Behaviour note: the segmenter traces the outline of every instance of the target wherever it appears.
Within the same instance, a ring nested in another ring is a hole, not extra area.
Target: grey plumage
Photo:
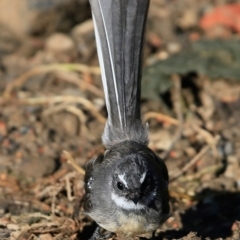
[[[122,142],[114,146],[103,155],[89,162],[86,167],[86,173],[85,177],[86,187],[85,186],[86,193],[84,201],[84,209],[87,215],[94,219],[100,226],[111,232],[124,233],[131,236],[155,231],[169,216],[168,191],[168,174],[167,169],[163,161],[150,150],[147,146],[131,142]],[[128,195],[132,191],[141,190],[139,203],[135,204],[124,197],[125,192],[119,189],[115,186],[120,180],[119,176],[123,176],[127,184],[126,190]],[[147,173],[143,183],[139,180],[143,173]],[[115,200],[113,194],[117,194]]]
[[[107,149],[104,154],[88,162],[86,167],[85,184],[84,211],[89,216],[100,226],[111,232],[122,233],[129,235],[136,235],[148,232],[154,232],[165,221],[169,214],[168,173],[165,163],[150,149],[146,146],[148,142],[148,135],[147,128],[142,123],[140,109],[141,75],[141,62],[143,35],[149,0],[89,0],[91,4],[93,19],[95,26],[95,32],[100,65],[102,73],[102,78],[108,114],[108,118],[103,136],[103,142]],[[98,227],[90,240],[101,239]]]
[[[141,75],[141,70],[142,48],[145,22],[149,4],[149,0],[90,0],[95,28],[95,32],[99,59],[102,74],[102,78],[108,114],[108,118],[102,139],[104,144],[108,148],[117,143],[127,140],[132,140],[144,144],[148,144],[148,136],[147,127],[142,124],[140,109]]]

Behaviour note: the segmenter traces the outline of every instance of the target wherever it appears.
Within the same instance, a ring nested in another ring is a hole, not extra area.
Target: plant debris
[[[84,195],[84,168],[87,161],[104,152],[101,137],[107,117],[98,63],[90,9],[87,1],[69,0],[34,1],[30,0],[22,1],[19,5],[13,0],[13,3],[0,2],[0,93],[0,240],[67,240],[89,239],[97,225],[83,213],[81,201]],[[142,91],[142,110],[143,118],[149,125],[149,147],[162,157],[168,166],[170,178],[169,189],[170,195],[171,215],[162,227],[158,229],[156,239],[240,239],[240,61],[240,44],[237,22],[226,23],[217,17],[222,12],[240,8],[238,1],[175,1],[151,0],[146,37]],[[19,18],[19,8],[23,9],[27,14]],[[126,236],[116,235],[115,239],[127,239]],[[129,239],[148,239],[146,235]],[[6,16],[7,6],[11,8]]]

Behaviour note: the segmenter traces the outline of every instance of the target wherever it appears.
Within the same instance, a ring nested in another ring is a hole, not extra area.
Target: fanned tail
[[[145,22],[149,4],[149,0],[90,0],[95,28],[95,33],[98,53],[102,76],[102,79],[108,114],[108,118],[103,136],[103,142],[107,148],[120,142],[128,140],[144,144],[148,144],[148,136],[147,127],[143,125],[141,120],[140,105],[141,83],[141,70],[142,48]]]

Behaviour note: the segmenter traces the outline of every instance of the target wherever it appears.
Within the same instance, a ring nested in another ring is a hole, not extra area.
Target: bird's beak
[[[133,201],[136,206],[139,200],[139,195],[137,194],[133,194],[135,195],[131,196],[130,200],[132,200]]]

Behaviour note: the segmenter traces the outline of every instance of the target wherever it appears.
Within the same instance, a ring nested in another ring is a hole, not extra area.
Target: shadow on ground
[[[179,230],[171,230],[161,233],[158,237],[159,240],[164,238],[171,239],[176,238],[180,238],[186,236],[190,232],[196,232],[198,237],[205,238],[209,238],[213,239],[218,238],[226,238],[232,236],[232,227],[235,221],[240,221],[240,192],[236,193],[228,192],[220,192],[207,189],[201,193],[201,197],[205,195],[204,200],[199,201],[199,202],[194,208],[188,209],[185,213],[181,215],[181,220],[183,228]]]

